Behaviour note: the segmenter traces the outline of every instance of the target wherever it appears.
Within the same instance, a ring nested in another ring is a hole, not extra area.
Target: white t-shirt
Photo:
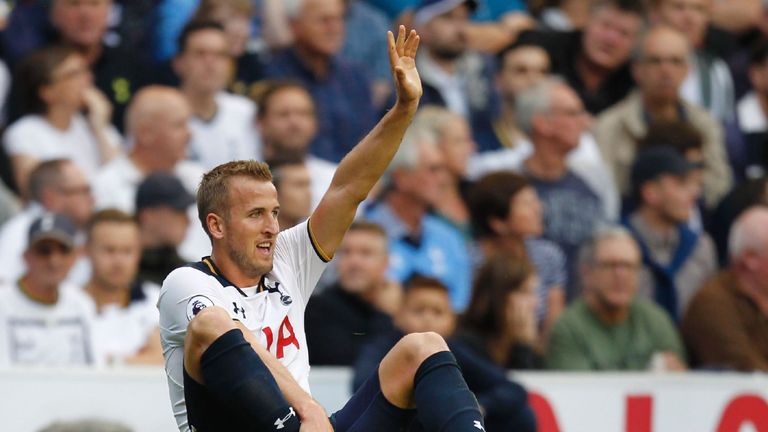
[[[305,308],[311,294],[327,263],[316,250],[309,233],[308,222],[304,222],[279,234],[275,248],[273,270],[264,277],[264,286],[268,289],[257,293],[257,286],[237,288],[216,273],[215,267],[204,261],[192,267],[182,267],[171,272],[164,282],[160,294],[159,302],[161,339],[173,411],[181,431],[187,431],[187,420],[183,384],[183,365],[184,341],[188,324],[195,314],[206,307],[217,306],[224,308],[232,318],[241,321],[288,370],[303,389],[309,392],[309,365],[304,323]]]
[[[189,158],[201,165],[206,169],[211,169],[218,165],[234,160],[249,159],[261,160],[261,149],[255,127],[255,104],[245,97],[222,92],[216,96],[217,112],[211,120],[205,121],[193,116],[189,123],[191,134],[189,145]]]
[[[144,282],[141,287],[142,297],[133,299],[126,308],[116,304],[105,306],[96,314],[93,325],[94,342],[99,356],[104,359],[121,360],[136,354],[146,345],[148,339],[157,328],[159,324],[159,316],[157,306],[160,286],[149,282]]]
[[[39,366],[100,365],[101,361],[95,353],[92,336],[92,323],[94,311],[91,303],[78,287],[61,284],[58,302],[54,305],[46,305],[33,301],[22,292],[18,284],[0,288],[0,365]]]
[[[90,129],[84,116],[78,113],[73,118],[69,128],[65,132],[56,128],[40,115],[26,115],[10,125],[3,138],[4,147],[10,156],[27,155],[43,161],[60,158],[72,160],[85,173],[88,178],[93,179],[101,165],[101,156],[97,141]],[[120,134],[110,125],[107,131],[109,142],[116,146],[120,143]]]

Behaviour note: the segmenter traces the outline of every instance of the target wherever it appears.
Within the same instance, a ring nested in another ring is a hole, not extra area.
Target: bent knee
[[[214,306],[206,308],[197,313],[190,321],[187,328],[186,341],[187,346],[195,345],[202,346],[207,346],[214,342],[220,336],[236,327],[228,313],[223,308]]]
[[[404,352],[406,356],[413,365],[417,366],[430,356],[438,352],[449,350],[446,342],[440,335],[434,332],[427,332],[423,333],[412,333],[404,336],[398,344]]]

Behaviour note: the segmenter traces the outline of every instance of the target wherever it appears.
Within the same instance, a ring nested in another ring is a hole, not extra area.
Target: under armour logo
[[[482,424],[479,420],[475,420],[473,426],[479,430],[484,431],[486,431],[485,430]]]
[[[295,414],[293,407],[289,407],[289,412],[286,416],[282,418],[278,418],[274,423],[275,427],[276,426],[275,430],[279,430],[285,428],[284,424],[292,417],[296,415]]]
[[[243,319],[247,319],[246,316],[245,311],[243,308],[239,308],[238,304],[235,302],[233,302],[234,308],[233,310],[235,314],[241,314],[243,318]]]

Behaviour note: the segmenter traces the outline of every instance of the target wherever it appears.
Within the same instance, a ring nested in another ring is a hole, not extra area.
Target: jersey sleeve
[[[310,296],[327,265],[332,257],[328,256],[316,242],[307,221],[279,233],[275,253],[275,260],[288,266],[288,272],[294,280],[299,291],[297,294],[301,295],[304,306],[308,301]]]

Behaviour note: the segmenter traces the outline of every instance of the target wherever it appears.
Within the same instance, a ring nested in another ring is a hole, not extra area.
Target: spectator
[[[545,3],[545,7],[540,14],[540,20],[544,27],[556,31],[572,31],[584,28],[589,21],[590,15],[594,6],[600,0],[555,0],[553,1],[538,1],[538,3]]]
[[[24,195],[29,173],[37,162],[58,158],[72,159],[89,177],[93,177],[100,166],[107,162],[120,152],[120,136],[109,122],[111,106],[101,92],[92,86],[90,75],[83,56],[73,49],[61,46],[55,46],[40,50],[28,56],[19,67],[16,81],[19,87],[24,116],[10,126],[3,137],[4,147],[11,159],[16,184],[20,186]],[[84,107],[88,112],[87,117],[80,112]]]
[[[657,27],[647,33],[643,39],[636,59],[633,65],[633,73],[638,85],[638,90],[633,92],[617,105],[601,114],[595,125],[595,136],[606,161],[611,168],[621,194],[629,194],[629,170],[635,158],[637,143],[646,133],[654,123],[680,120],[689,122],[700,132],[704,140],[703,153],[705,163],[704,184],[704,197],[707,208],[713,208],[732,185],[731,171],[727,163],[722,128],[706,111],[679,98],[679,89],[687,73],[690,50],[687,40],[676,31],[667,27]]]
[[[23,258],[24,252],[28,247],[27,236],[31,223],[48,211],[67,216],[78,229],[77,243],[79,243],[81,231],[85,226],[93,211],[93,200],[90,187],[83,173],[72,161],[63,159],[55,159],[39,163],[30,173],[28,186],[29,194],[29,202],[23,211],[7,222],[0,231],[0,260],[3,264],[0,268],[0,281],[11,283],[17,280],[27,269]],[[87,264],[81,260],[75,265],[69,279],[76,284],[84,283],[87,279]]]
[[[641,255],[637,245],[628,231],[618,227],[602,228],[584,245],[580,255],[580,266],[583,290],[583,295],[569,306],[556,323],[550,337],[545,359],[548,368],[558,370],[646,370],[651,368],[677,371],[685,369],[683,347],[674,325],[664,310],[649,301],[636,298],[638,274],[641,264]]]
[[[92,275],[84,289],[91,299],[96,310],[92,331],[99,354],[107,363],[152,364],[163,364],[163,359],[160,343],[159,316],[157,305],[159,286],[136,279],[141,253],[140,233],[137,221],[130,215],[118,210],[108,209],[96,213],[88,224],[86,249],[92,266]]]
[[[303,159],[284,157],[267,161],[273,176],[273,183],[277,191],[278,200],[280,204],[280,209],[278,217],[278,223],[281,230],[290,228],[306,220],[312,212],[311,202],[310,175]]]
[[[258,81],[264,78],[264,65],[261,57],[249,44],[251,36],[252,18],[254,14],[254,3],[250,0],[201,0],[197,9],[189,22],[196,22],[213,21],[218,23],[222,26],[227,37],[229,53],[234,63],[230,81],[227,88],[233,93],[247,97],[253,95]]]
[[[95,365],[98,361],[91,336],[93,311],[86,296],[81,292],[79,287],[68,285],[64,281],[76,259],[75,248],[76,227],[65,216],[47,213],[33,222],[28,232],[28,246],[23,254],[28,271],[17,281],[0,289],[0,366],[54,366]]]
[[[725,270],[711,278],[692,300],[682,324],[682,332],[694,366],[732,369],[742,371],[768,371],[768,276],[768,237],[765,228],[768,223],[768,210],[764,207],[754,207],[744,212],[733,225],[729,240],[730,264]]]
[[[523,162],[533,153],[533,145],[528,134],[521,129],[521,122],[529,123],[530,112],[543,109],[541,97],[529,97],[543,92],[530,90],[541,80],[551,81],[556,78],[548,76],[549,59],[546,51],[538,45],[527,43],[516,43],[500,53],[498,57],[498,67],[495,80],[500,99],[500,112],[492,122],[481,127],[475,134],[481,146],[486,151],[473,157],[469,165],[470,177],[475,178],[485,173],[502,170],[523,171]],[[578,176],[600,197],[606,216],[610,219],[618,219],[619,207],[618,195],[610,173],[600,154],[600,150],[591,134],[583,130],[576,147],[567,154],[566,162],[569,169]],[[519,100],[521,94],[530,94],[523,100]],[[521,116],[516,115],[518,111],[525,111]],[[586,123],[588,116],[581,116]]]
[[[520,40],[540,44],[546,48],[553,62],[553,72],[564,76],[569,85],[578,93],[588,111],[596,115],[621,100],[634,86],[629,61],[642,27],[643,11],[639,1],[631,0],[602,0],[594,3],[588,20],[583,30],[564,32],[540,32],[522,33]]]
[[[312,209],[316,207],[322,197],[328,189],[336,169],[336,164],[319,158],[308,153],[309,145],[315,137],[317,132],[317,120],[314,102],[305,87],[296,82],[284,81],[276,81],[265,88],[258,98],[257,124],[261,135],[265,160],[270,160],[282,155],[287,155],[291,157],[299,157],[303,159],[311,177]]]
[[[388,260],[386,232],[378,225],[367,222],[354,222],[341,243],[336,255],[338,278],[335,284],[310,299],[306,313],[307,340],[311,365],[337,365],[352,366],[363,346],[393,328],[389,313],[395,313],[400,305],[400,286],[387,280],[386,275]]]
[[[631,178],[633,192],[638,204],[637,209],[625,220],[625,224],[632,233],[640,248],[644,267],[640,275],[639,293],[654,300],[677,322],[681,319],[692,297],[700,287],[717,269],[716,255],[713,241],[708,234],[690,229],[687,223],[695,206],[695,201],[699,189],[694,172],[696,166],[670,147],[654,147],[640,152],[632,168]]]
[[[735,220],[743,211],[752,206],[768,206],[768,177],[763,176],[758,178],[748,180],[732,189],[724,198],[713,213],[710,231],[717,248],[720,267],[725,266],[728,261],[728,239],[732,225]]]
[[[145,177],[155,172],[170,173],[176,175],[190,194],[196,190],[204,171],[201,166],[185,159],[190,134],[188,124],[190,113],[189,106],[181,93],[176,89],[160,86],[148,86],[138,92],[127,111],[126,125],[128,141],[131,149],[128,155],[121,155],[99,171],[94,185],[97,209],[116,208],[128,213],[135,213],[136,189]],[[195,224],[190,226],[179,252],[188,260],[196,260],[208,250],[210,243],[201,226]],[[196,218],[197,211],[192,205],[189,211],[192,218]]]
[[[468,241],[471,237],[469,215],[469,211],[466,205],[466,198],[470,184],[467,178],[467,166],[469,158],[475,151],[476,145],[472,138],[469,124],[465,118],[442,107],[428,106],[418,110],[411,127],[425,127],[436,136],[438,147],[444,156],[446,168],[443,172],[447,177],[447,181],[442,182],[442,187],[438,197],[433,202],[433,212],[460,230]]]
[[[276,54],[267,68],[267,76],[273,78],[289,78],[298,80],[307,88],[315,101],[319,128],[310,150],[316,156],[337,163],[365,134],[375,123],[375,115],[371,93],[371,87],[362,69],[339,56],[344,39],[344,5],[342,0],[298,0],[284,3],[294,39],[293,46]]]
[[[390,276],[401,283],[417,272],[437,278],[448,286],[453,307],[457,311],[463,310],[468,303],[470,290],[470,260],[463,237],[458,230],[428,212],[444,181],[445,160],[437,145],[435,135],[424,129],[411,127],[405,135],[398,151],[388,169],[386,191],[380,202],[367,212],[367,218],[383,226],[387,232],[390,242]]]
[[[765,174],[768,170],[768,151],[764,148],[768,138],[768,40],[762,40],[754,48],[751,54],[749,64],[749,80],[753,89],[738,102],[737,113],[740,129],[744,134],[746,149],[746,158],[749,164],[746,168],[746,175],[753,178]]]
[[[489,258],[478,271],[474,283],[471,302],[462,319],[456,338],[472,349],[477,355],[505,369],[539,369],[543,367],[543,362],[540,352],[544,338],[539,333],[536,315],[538,298],[536,291],[538,279],[532,266],[526,259],[502,253]]]
[[[552,242],[536,238],[543,233],[543,225],[541,204],[535,190],[524,177],[510,172],[499,172],[486,175],[477,181],[470,192],[470,209],[473,229],[477,242],[477,264],[498,254],[508,254],[521,259],[527,258],[533,265],[540,281],[536,289],[538,308],[536,313],[537,321],[542,328],[549,328],[560,313],[565,303],[565,287],[567,283],[566,262],[562,251]]]
[[[414,23],[421,37],[422,48],[417,60],[424,90],[421,104],[442,106],[468,119],[473,126],[489,121],[493,92],[490,83],[490,73],[486,60],[467,46],[467,31],[470,15],[478,4],[472,0],[461,1],[449,0],[422,0],[414,11]]]
[[[184,239],[190,224],[188,213],[189,207],[195,203],[195,198],[187,191],[178,178],[171,174],[163,173],[154,173],[146,177],[139,186],[136,193],[136,214],[139,224],[141,237],[142,253],[139,269],[139,278],[159,285],[171,271],[178,267],[185,265],[186,261],[179,256],[178,249]]]
[[[405,283],[405,293],[402,306],[396,317],[397,329],[381,336],[364,347],[355,364],[353,388],[359,388],[367,377],[375,371],[378,364],[390,348],[406,333],[432,331],[447,337],[452,333],[456,322],[456,317],[451,308],[450,300],[446,286],[436,279],[416,275]],[[475,394],[484,411],[485,423],[489,430],[511,430],[524,432],[536,430],[534,415],[527,403],[527,392],[518,384],[508,380],[506,370],[477,354],[458,340],[448,339],[449,347],[456,357],[469,387]]]
[[[228,50],[228,41],[222,25],[212,22],[193,22],[185,27],[179,39],[179,52],[173,60],[174,70],[181,80],[180,87],[192,111],[190,122],[191,138],[189,144],[189,157],[207,169],[232,160],[249,159],[261,159],[261,153],[253,125],[255,106],[250,100],[242,96],[230,94],[224,91],[231,75],[232,58]]]

